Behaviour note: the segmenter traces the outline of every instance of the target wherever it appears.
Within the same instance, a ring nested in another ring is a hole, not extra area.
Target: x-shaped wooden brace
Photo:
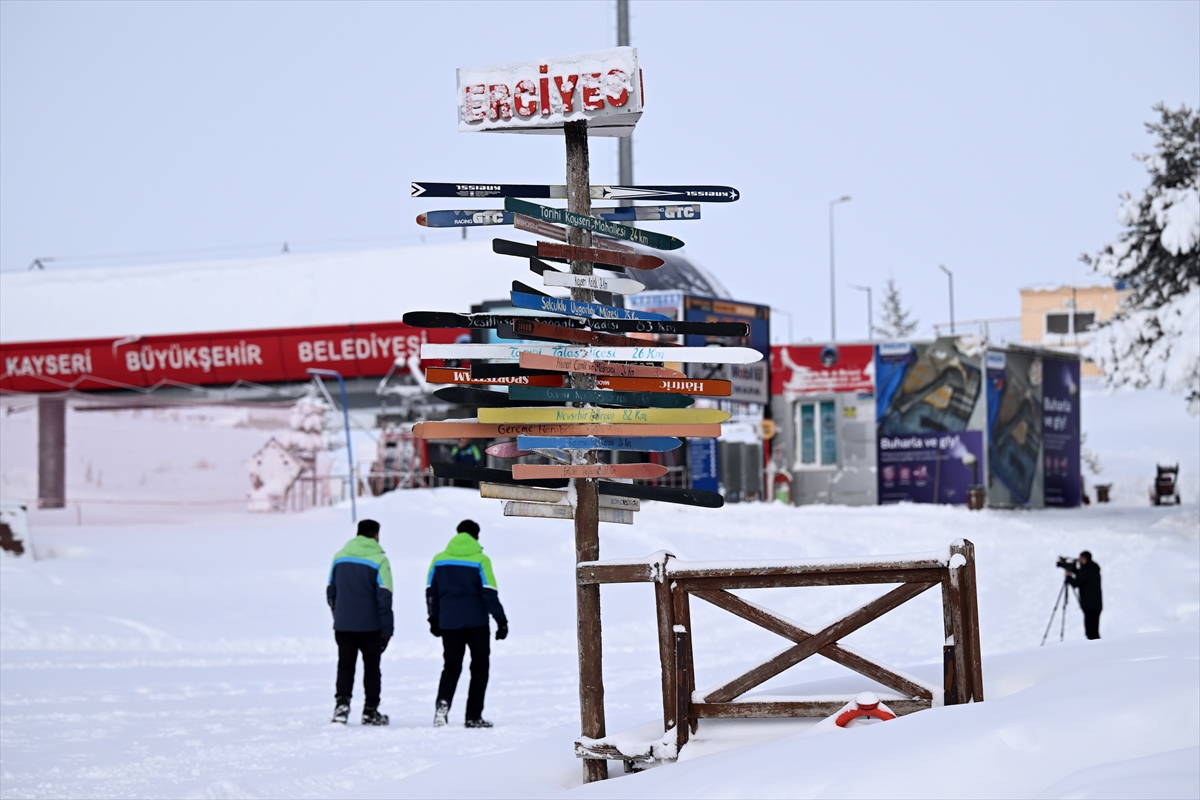
[[[875,619],[938,584],[934,583],[906,583],[854,611],[816,633],[810,633],[764,608],[748,602],[725,590],[690,589],[689,593],[788,639],[797,644],[764,663],[708,693],[702,702],[709,703],[728,702],[787,669],[817,653],[870,678],[910,698],[932,699],[930,690],[839,646],[836,642]]]

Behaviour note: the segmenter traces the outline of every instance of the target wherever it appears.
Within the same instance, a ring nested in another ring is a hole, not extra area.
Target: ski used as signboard
[[[568,242],[567,230],[565,226],[558,225],[520,214],[513,214],[513,225],[515,229],[562,242]]]
[[[505,504],[503,514],[508,516],[570,520],[574,520],[575,510],[574,506],[564,505],[510,501]],[[633,524],[633,513],[628,510],[602,506],[597,509],[597,517],[599,522],[604,522],[622,524]]]
[[[453,312],[416,311],[406,313],[401,317],[404,324],[414,327],[429,328],[495,328],[500,325],[514,325],[519,320],[535,321],[541,324],[567,328],[587,328],[587,322],[576,318],[525,315],[497,314],[460,314]]]
[[[554,374],[554,371],[546,370],[537,370],[523,369],[516,363],[475,362],[471,367],[471,373],[474,378],[511,377],[532,376],[545,376]],[[528,384],[532,385],[551,385],[549,384]]]
[[[486,448],[486,453],[500,459],[511,459],[534,454],[532,450],[526,450],[520,448],[517,441],[505,441],[490,446]]]
[[[664,264],[665,260],[659,257],[637,253],[624,253],[592,247],[584,247],[546,242],[539,242],[537,246],[537,255],[548,260],[574,260],[590,262],[597,266],[608,265],[643,270],[656,269]]]
[[[670,488],[640,484],[620,483],[600,481],[598,485],[600,494],[610,494],[618,496],[710,508],[721,508],[724,504],[724,498],[719,492],[703,490]]]
[[[596,291],[604,291],[628,295],[639,293],[645,289],[645,285],[637,281],[631,279],[598,275],[582,275],[546,270],[541,273],[544,285],[548,287],[561,287],[590,289]]]
[[[592,200],[658,200],[672,202],[734,202],[740,198],[739,190],[726,186],[646,185],[623,186],[615,185],[591,185],[589,191]],[[530,184],[488,184],[421,182],[411,182],[412,197],[468,197],[472,198],[517,197],[540,199],[567,199],[566,185]]]
[[[714,423],[673,424],[573,424],[489,423],[468,419],[463,420],[429,421],[416,423],[413,429],[414,437],[425,439],[449,439],[514,437],[524,435],[553,436],[664,436],[696,438],[717,438],[721,436],[721,425]]]
[[[511,326],[498,326],[497,331],[498,338],[509,339],[560,342],[600,346],[635,347],[646,344],[646,340],[633,337],[582,330],[543,325],[537,322],[530,322],[522,320]]]
[[[473,374],[473,370],[458,368],[431,367],[426,369],[426,383],[437,384],[518,385],[527,385],[560,387],[565,384],[566,376],[552,374],[502,375],[486,377],[478,377]]]
[[[662,367],[647,366],[599,361],[523,352],[520,356],[519,367],[523,370],[578,372],[606,377],[683,379],[687,376],[678,370]]]
[[[485,481],[495,483],[513,483],[517,481],[509,470],[455,464],[450,462],[435,462],[429,465],[435,477],[451,480],[464,480],[480,482]],[[568,486],[568,481],[564,479],[533,479],[529,481],[521,481],[521,485],[529,485],[538,487],[563,489]]]
[[[422,343],[421,360],[452,359],[461,360],[484,359],[502,359],[517,360],[523,352],[573,359],[615,361],[750,364],[762,359],[762,354],[752,348],[730,347],[721,348],[644,346],[640,347],[598,347],[529,343],[497,344],[469,343],[456,344]]]
[[[594,319],[589,321],[589,325],[593,330],[613,332],[635,332],[668,335],[698,335],[718,337],[742,337],[750,335],[748,323],[732,322],[714,322],[638,320]]]
[[[522,292],[512,291],[509,296],[514,307],[584,318],[642,319],[646,320],[659,319],[670,319],[664,315],[651,312],[642,312],[600,304],[575,301],[568,298],[557,298]]]
[[[511,484],[480,482],[480,497],[487,499],[495,499],[566,505],[569,507],[567,491],[544,489],[530,486]],[[599,507],[618,508],[633,512],[641,510],[640,499],[601,494],[599,498]]]
[[[631,425],[654,424],[718,424],[727,421],[731,416],[728,412],[709,408],[677,408],[673,409],[657,408],[569,408],[565,407],[533,408],[510,407],[506,408],[480,408],[477,415],[480,423],[573,424],[610,424]]]
[[[441,389],[434,392],[434,396],[446,402],[461,405],[483,407],[511,407],[519,405],[537,405],[552,406],[560,404],[556,401],[532,399],[516,401],[506,393],[462,386],[454,386]]]
[[[649,378],[613,378],[597,376],[596,381],[596,388],[623,391],[665,393],[719,397],[731,396],[731,381],[716,379],[691,379],[687,378],[673,379]]]
[[[493,253],[531,259],[543,258],[548,261],[559,263],[567,263],[569,259],[555,257],[539,256],[539,246],[497,238],[492,240]],[[604,253],[613,253],[608,257],[609,261],[617,260],[617,256],[639,256],[629,248],[622,251],[605,249],[599,250]],[[624,273],[623,266],[610,265],[604,262],[592,262],[595,267],[609,271]],[[599,240],[594,237],[592,244],[598,246],[606,244],[605,240]],[[653,259],[659,262],[656,266],[666,262],[651,256],[640,256],[642,258]],[[539,242],[539,245],[552,245],[552,243]],[[531,269],[540,273],[531,262]]]
[[[608,450],[646,452],[665,452],[679,448],[682,440],[672,437],[622,437],[520,436],[517,441],[519,448],[530,450],[552,448],[568,450]]]
[[[438,210],[425,212],[416,217],[416,223],[424,227],[439,228],[508,225],[513,225],[515,216],[513,212],[495,209],[482,210]],[[700,206],[693,204],[680,205],[634,206],[610,208],[592,208],[592,215],[604,220],[622,222],[641,221],[695,220],[701,218]]]
[[[537,404],[541,402],[576,403],[587,403],[628,407],[678,408],[689,408],[694,402],[693,398],[680,394],[659,394],[648,392],[633,392],[541,387],[512,387],[508,396],[513,405],[527,400]]]
[[[659,464],[643,463],[633,464],[596,464],[554,465],[514,464],[512,468],[514,479],[519,480],[565,478],[582,478],[651,479],[660,477],[669,471],[667,467]]]
[[[661,250],[675,250],[684,246],[684,242],[674,237],[645,230],[580,214],[564,209],[546,207],[514,198],[508,196],[505,200],[505,209],[543,221],[558,224],[563,224]]]

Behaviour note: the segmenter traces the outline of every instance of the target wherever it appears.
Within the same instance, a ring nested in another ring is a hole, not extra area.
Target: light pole
[[[830,243],[829,247],[831,280],[830,284],[831,302],[831,343],[836,343],[836,313],[835,290],[835,261],[834,238],[834,205],[852,200],[849,194],[829,202],[829,229]]]
[[[949,283],[949,298],[950,320],[951,334],[955,335],[954,304],[953,273],[943,265],[938,264],[940,269],[947,274]]]
[[[324,393],[324,386],[321,382],[322,377],[333,377],[337,379],[339,385],[341,402],[343,413],[348,455],[350,490],[350,495],[352,507],[352,522],[357,523],[356,502],[357,481],[356,483],[352,450],[351,435],[348,413],[348,405],[344,379],[339,372],[332,370],[310,368],[306,372],[317,381]]]
[[[857,286],[857,285],[852,288],[867,292],[868,304],[868,341],[873,341],[873,330],[872,291],[871,287]]]

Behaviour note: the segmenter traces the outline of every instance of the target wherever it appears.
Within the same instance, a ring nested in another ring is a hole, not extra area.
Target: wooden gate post
[[[963,589],[965,565],[952,566],[956,556],[966,557],[963,547],[955,543],[950,547],[950,564],[943,573],[942,588],[944,619],[944,630],[947,638],[944,653],[944,705],[967,703],[971,699],[970,676],[967,657],[971,650],[969,640],[969,627],[964,616],[964,593]]]
[[[674,647],[675,715],[676,745],[679,750],[688,742],[691,733],[695,732],[698,722],[692,712],[692,698],[695,688],[693,649],[691,635],[690,600],[688,592],[677,583],[671,583],[670,590],[672,604]]]
[[[670,730],[676,723],[676,699],[674,617],[671,584],[667,574],[668,565],[672,555],[668,552],[661,563],[659,577],[654,585],[661,671],[663,707],[663,726],[664,733]]]
[[[606,736],[602,660],[602,634],[599,584],[580,584],[577,577],[577,627],[581,724],[581,736],[597,739]],[[568,210],[585,215],[591,214],[589,157],[586,119],[564,124]],[[573,478],[576,500],[574,524],[577,563],[599,560],[598,518],[599,514],[598,486],[595,480]],[[585,783],[606,779],[608,775],[608,760],[584,758],[583,763],[583,779]],[[568,229],[568,244],[584,247],[591,245],[591,233],[571,225]],[[594,389],[594,375],[571,372],[571,386],[578,389]],[[572,274],[593,274],[592,263],[572,260],[570,264]],[[594,296],[590,289],[571,288],[572,299],[592,303]],[[586,463],[595,463],[595,451],[588,451],[585,458]]]

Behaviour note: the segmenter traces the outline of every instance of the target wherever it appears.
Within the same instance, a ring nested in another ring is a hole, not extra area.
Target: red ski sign
[[[566,57],[480,68],[459,68],[458,73],[459,131],[560,132],[565,122],[587,119],[590,135],[628,137],[642,113],[642,86],[636,48],[619,47]]]

